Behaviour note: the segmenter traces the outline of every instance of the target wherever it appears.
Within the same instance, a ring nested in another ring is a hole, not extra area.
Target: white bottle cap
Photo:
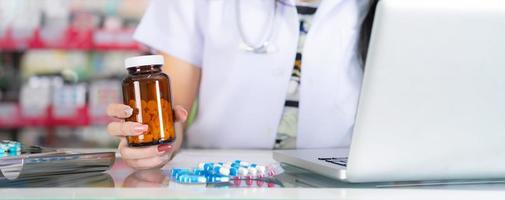
[[[162,65],[164,64],[164,60],[163,56],[159,55],[148,55],[146,56],[140,56],[132,57],[125,59],[125,68],[129,69],[128,68],[141,66],[152,65]]]

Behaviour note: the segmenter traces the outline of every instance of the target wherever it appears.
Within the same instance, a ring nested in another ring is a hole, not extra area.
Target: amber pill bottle
[[[125,66],[128,72],[128,76],[123,80],[122,85],[123,98],[124,104],[129,105],[133,110],[133,114],[125,121],[137,122],[148,125],[148,130],[143,135],[137,136],[127,136],[128,145],[132,147],[137,147],[169,143],[175,141],[175,135],[174,122],[175,118],[173,110],[172,99],[170,84],[170,80],[168,76],[162,72],[162,66],[164,62],[163,56],[159,55],[150,55],[148,56],[142,56],[127,58],[125,61]]]

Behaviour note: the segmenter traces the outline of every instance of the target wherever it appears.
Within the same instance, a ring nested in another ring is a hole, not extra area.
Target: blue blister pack
[[[239,160],[224,162],[219,162],[215,163],[213,162],[199,163],[196,168],[171,168],[170,175],[172,180],[179,183],[192,184],[219,183],[230,182],[231,180],[244,179],[248,179],[252,180],[275,176],[282,173],[283,171],[282,167],[278,164],[264,165],[259,165],[252,163]]]

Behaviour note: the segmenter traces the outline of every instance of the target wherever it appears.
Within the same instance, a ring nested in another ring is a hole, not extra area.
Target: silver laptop
[[[505,1],[495,0],[381,0],[377,8],[359,104],[352,142],[350,149],[300,150],[276,151],[273,156],[278,161],[310,170],[331,177],[353,182],[436,180],[505,178]]]

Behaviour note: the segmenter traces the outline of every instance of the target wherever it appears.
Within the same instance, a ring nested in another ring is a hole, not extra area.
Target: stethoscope
[[[274,4],[274,8],[272,13],[269,18],[268,23],[265,29],[266,31],[263,36],[259,42],[251,42],[245,35],[242,21],[241,8],[241,0],[237,0],[235,5],[236,5],[235,12],[236,10],[236,21],[240,37],[239,49],[243,51],[249,52],[257,54],[266,54],[271,53],[276,51],[276,48],[272,41],[278,13],[277,9],[278,9],[278,0],[273,0]]]

